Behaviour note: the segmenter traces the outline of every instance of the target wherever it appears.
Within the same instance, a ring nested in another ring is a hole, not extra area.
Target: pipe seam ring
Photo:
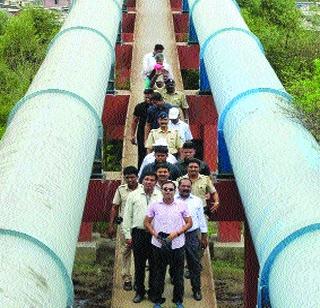
[[[288,102],[292,102],[292,97],[285,91],[272,88],[255,88],[244,91],[237,95],[226,104],[219,118],[218,123],[218,130],[223,131],[226,117],[227,116],[229,111],[233,108],[239,103],[240,103],[242,99],[250,95],[252,95],[260,93],[269,93],[277,95],[282,97],[288,101]]]
[[[208,45],[211,41],[211,40],[215,38],[219,35],[225,32],[234,31],[242,32],[246,34],[255,40],[259,48],[263,54],[265,53],[264,50],[263,46],[258,37],[254,35],[251,31],[242,28],[232,27],[226,27],[228,28],[223,28],[218,30],[214,32],[206,38],[200,49],[200,59],[202,59],[204,58],[204,54]]]
[[[115,4],[117,7],[120,13],[121,11],[122,13],[122,8],[119,3],[115,0],[112,0]],[[75,5],[78,1],[79,0],[73,0],[71,4],[71,6],[69,12],[73,9]]]
[[[101,32],[100,31],[90,27],[82,26],[76,26],[68,28],[67,28],[59,32],[52,40],[49,45],[47,49],[47,54],[48,54],[52,47],[60,37],[62,37],[64,34],[74,30],[80,30],[89,31],[94,33],[101,37],[107,44],[111,52],[112,56],[112,63],[116,62],[115,61],[115,53],[113,45],[107,37]]]
[[[40,95],[45,94],[60,94],[70,96],[75,99],[80,103],[84,105],[90,112],[94,118],[98,129],[100,134],[102,130],[102,125],[100,119],[100,118],[97,112],[87,100],[73,92],[67,90],[50,88],[51,89],[46,89],[37,91],[32,93],[25,96],[20,100],[18,102],[11,111],[8,118],[8,126],[12,121],[15,115],[18,111],[28,100]]]
[[[195,1],[191,7],[189,11],[190,12],[189,14],[191,17],[195,8],[200,2],[202,0],[195,0]],[[237,2],[235,1],[237,0],[231,0],[236,7],[239,12],[240,12],[240,8]]]
[[[270,273],[275,260],[282,251],[290,244],[295,240],[304,235],[310,233],[317,231],[320,231],[320,223],[314,223],[299,229],[290,234],[275,246],[269,255],[263,266],[262,270],[259,275],[260,276],[259,280],[258,291],[258,301],[257,299],[258,308],[262,308],[270,305],[269,290],[269,283]]]
[[[36,238],[25,233],[14,230],[4,229],[0,228],[0,235],[16,237],[28,241],[37,246],[47,254],[49,255],[49,256],[56,264],[61,272],[65,285],[67,296],[67,307],[72,307],[74,299],[73,296],[73,285],[71,277],[70,277],[66,268],[59,256],[49,247],[42,242],[37,239]]]

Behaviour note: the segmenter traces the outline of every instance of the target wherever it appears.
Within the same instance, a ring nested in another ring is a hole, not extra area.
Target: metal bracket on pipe
[[[14,230],[4,229],[0,228],[0,236],[7,236],[16,237],[24,240],[30,242],[38,247],[46,253],[54,262],[57,266],[61,272],[62,277],[65,283],[65,285],[67,296],[67,307],[72,307],[74,299],[73,296],[74,292],[73,291],[73,285],[71,277],[69,275],[67,270],[60,257],[49,247],[42,242],[37,239],[36,238],[25,233]]]
[[[229,27],[231,28],[223,28],[214,32],[205,40],[200,49],[200,91],[204,93],[212,92],[210,90],[210,86],[205,68],[204,61],[204,57],[206,49],[211,40],[217,37],[219,34],[230,31],[237,31],[245,33],[252,37],[257,43],[261,51],[264,53],[264,50],[262,45],[259,39],[251,32],[245,29],[241,28]],[[195,2],[193,6],[194,8],[194,5],[199,2]]]
[[[242,98],[246,97],[250,95],[261,93],[269,93],[277,95],[282,97],[288,101],[288,102],[292,102],[292,97],[286,92],[287,91],[270,88],[253,88],[240,93],[237,95],[226,104],[219,118],[218,129],[222,131],[224,126],[225,119],[229,111],[239,103],[242,99]]]
[[[89,102],[82,97],[70,91],[61,89],[43,89],[45,90],[40,90],[27,95],[24,97],[19,101],[17,103],[11,111],[8,118],[8,127],[17,112],[28,100],[40,95],[45,94],[60,94],[70,96],[74,98],[80,103],[84,105],[90,112],[94,118],[95,120],[99,134],[104,134],[100,132],[99,131],[102,127],[100,118],[97,112],[92,106]]]
[[[189,7],[188,0],[182,0],[182,12],[185,13],[189,13]]]
[[[198,44],[198,39],[197,35],[192,18],[191,14],[189,17],[189,33],[188,44]]]
[[[215,38],[219,35],[225,32],[234,31],[242,32],[248,35],[254,39],[258,45],[258,46],[262,53],[264,53],[264,49],[263,46],[258,38],[250,31],[242,28],[232,27],[226,27],[228,28],[223,28],[216,31],[209,35],[204,42],[201,47],[200,54],[200,58],[204,58],[204,55],[207,47],[211,40]]]
[[[264,264],[259,276],[260,276],[258,289],[257,308],[271,307],[269,295],[269,283],[270,273],[275,260],[282,251],[290,244],[295,240],[304,235],[310,233],[317,231],[320,231],[320,223],[316,223],[309,225],[299,229],[290,234],[274,247]]]

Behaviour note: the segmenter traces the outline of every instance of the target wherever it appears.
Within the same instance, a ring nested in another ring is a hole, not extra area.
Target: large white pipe
[[[223,130],[224,136],[252,235],[260,265],[258,306],[270,305],[274,307],[320,307],[320,289],[318,281],[320,273],[320,147],[310,133],[287,115],[285,110],[289,103],[289,97],[264,55],[259,41],[249,30],[239,13],[238,9],[232,0],[189,0],[190,10],[201,48],[211,88],[220,117],[219,122],[219,129]]]
[[[114,50],[121,13],[122,0],[82,0],[76,2],[61,30],[51,44],[47,56],[32,83],[26,95],[16,106],[12,112],[7,130],[0,144],[0,267],[0,307],[62,307],[71,306],[73,301],[73,289],[71,276],[76,244],[92,166],[109,73],[114,59]]]

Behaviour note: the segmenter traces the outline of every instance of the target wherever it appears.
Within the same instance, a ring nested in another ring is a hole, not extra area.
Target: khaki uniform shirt
[[[168,144],[168,149],[170,154],[174,154],[178,152],[178,151],[182,146],[182,140],[178,131],[170,129],[167,130],[167,132],[162,131],[161,128],[153,129],[152,129],[149,134],[145,145],[146,148],[151,149],[156,140],[165,138]]]
[[[212,194],[212,193],[216,192],[216,190],[214,186],[210,177],[205,175],[199,174],[198,179],[192,181],[192,188],[191,190],[192,194],[200,198],[203,202],[203,206],[206,206],[206,194],[208,193]],[[186,174],[178,179],[177,181],[184,178],[189,178],[188,174]]]
[[[163,97],[164,101],[172,105],[173,106],[183,109],[188,109],[189,107],[188,103],[187,102],[185,94],[179,91],[176,91],[172,94],[170,94],[166,92],[163,92],[161,93]]]
[[[135,191],[130,189],[129,188],[127,184],[121,184],[117,189],[114,196],[112,203],[119,206],[119,216],[122,216],[128,195],[130,192]],[[139,183],[137,188],[142,187],[141,183],[140,185]]]
[[[157,189],[154,189],[153,193],[149,197],[145,192],[143,186],[132,192],[128,195],[123,217],[122,229],[125,239],[131,239],[131,230],[134,228],[144,229],[144,221],[147,211],[148,207],[151,203],[161,201],[163,197],[161,192]]]

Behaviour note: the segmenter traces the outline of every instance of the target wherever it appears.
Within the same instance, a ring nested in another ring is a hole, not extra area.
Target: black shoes
[[[132,289],[132,285],[131,281],[125,281],[123,284],[123,289],[126,291],[131,291]]]
[[[202,300],[202,296],[201,291],[198,291],[193,293],[193,298],[197,301],[201,301]]]
[[[135,303],[139,303],[144,299],[144,295],[136,294],[134,298],[133,299],[134,304]]]
[[[157,304],[157,303],[161,305],[162,304],[166,301],[166,298],[162,297],[160,301],[157,301],[155,297],[150,295],[149,294],[148,299],[155,304]]]

